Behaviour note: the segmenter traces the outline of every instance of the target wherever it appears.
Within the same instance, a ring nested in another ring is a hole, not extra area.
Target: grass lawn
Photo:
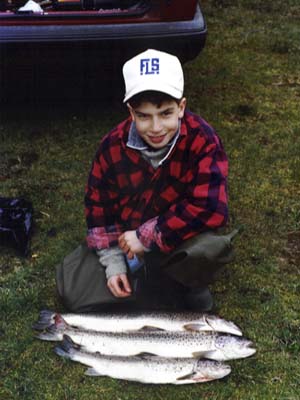
[[[266,400],[295,400],[300,398],[300,301],[300,156],[300,71],[300,4],[298,0],[202,0],[201,5],[207,20],[209,34],[205,50],[196,60],[185,65],[186,93],[190,109],[200,114],[216,128],[223,141],[230,160],[229,189],[230,193],[231,227],[243,225],[244,231],[236,240],[236,259],[222,273],[212,289],[215,297],[215,312],[239,325],[246,336],[255,342],[257,354],[252,358],[230,362],[232,373],[224,380],[182,387],[145,385],[110,379],[84,377],[84,366],[63,360],[54,354],[52,344],[35,340],[31,326],[42,308],[62,309],[55,295],[54,266],[85,237],[85,223],[83,209],[84,188],[91,161],[100,137],[127,115],[124,107],[110,104],[102,105],[21,105],[1,109],[0,136],[0,196],[24,196],[33,202],[35,226],[30,256],[24,259],[11,250],[0,248],[0,399],[7,400],[155,400],[215,400],[219,399]]]

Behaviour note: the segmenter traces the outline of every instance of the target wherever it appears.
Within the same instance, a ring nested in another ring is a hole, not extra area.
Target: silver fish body
[[[61,345],[55,348],[56,353],[59,355],[81,363],[90,367],[86,372],[87,375],[94,376],[108,376],[114,378],[153,384],[189,384],[209,381],[223,378],[231,372],[230,366],[215,361],[205,360],[200,360],[193,358],[166,358],[147,356],[137,357],[106,356],[88,353],[81,350],[81,346],[75,345],[69,339],[65,337]]]
[[[150,327],[170,331],[184,331],[188,330],[197,331],[207,331],[227,333],[239,336],[242,336],[242,332],[233,322],[225,320],[217,316],[206,314],[187,312],[176,313],[168,312],[125,313],[99,314],[58,314],[44,309],[40,314],[39,319],[33,327],[38,330],[43,330],[53,324],[57,318],[63,318],[68,325],[87,330],[92,330],[100,332],[123,332],[142,329],[146,327]]]
[[[225,360],[242,358],[250,356],[256,352],[252,346],[252,342],[244,338],[211,332],[191,332],[176,331],[172,332],[168,331],[139,331],[123,333],[117,332],[99,332],[76,329],[69,326],[62,319],[37,336],[41,339],[53,341],[62,340],[64,334],[68,335],[74,342],[81,345],[84,351],[95,353],[96,352],[107,355],[132,356],[143,353],[148,353],[157,355],[163,357],[187,358],[194,357],[198,357],[221,361]]]

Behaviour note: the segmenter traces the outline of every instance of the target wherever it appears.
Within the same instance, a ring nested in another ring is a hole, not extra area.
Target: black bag
[[[32,232],[32,226],[33,208],[30,202],[22,198],[8,198],[0,197],[0,244],[12,247],[18,250],[21,254],[25,256],[28,254],[29,250],[30,237]]]

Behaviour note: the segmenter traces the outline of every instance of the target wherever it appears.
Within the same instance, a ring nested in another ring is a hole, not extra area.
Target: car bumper
[[[145,48],[154,47],[166,51],[171,51],[179,56],[187,53],[186,59],[194,58],[204,47],[206,35],[206,25],[199,6],[198,7],[193,20],[170,22],[157,22],[118,24],[112,25],[108,24],[78,25],[14,26],[0,26],[0,48],[26,46],[36,45],[41,48],[47,44],[67,44],[76,46],[86,44],[98,48],[110,46],[113,48],[117,45],[127,54],[141,50]]]

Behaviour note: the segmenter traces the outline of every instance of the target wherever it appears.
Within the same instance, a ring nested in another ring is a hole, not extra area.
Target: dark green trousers
[[[166,277],[185,287],[190,288],[206,285],[212,282],[215,272],[233,259],[233,253],[232,238],[237,234],[237,230],[227,235],[220,235],[210,232],[204,233],[184,242],[179,248],[167,255],[159,252],[153,252],[145,253],[145,262],[146,278],[162,280]],[[58,293],[65,307],[71,311],[76,312],[88,311],[103,306],[138,301],[138,294],[135,285],[135,276],[128,273],[134,291],[130,297],[123,299],[114,297],[107,287],[107,282],[104,268],[100,264],[99,259],[95,252],[87,247],[86,244],[81,244],[56,267],[56,281]]]

